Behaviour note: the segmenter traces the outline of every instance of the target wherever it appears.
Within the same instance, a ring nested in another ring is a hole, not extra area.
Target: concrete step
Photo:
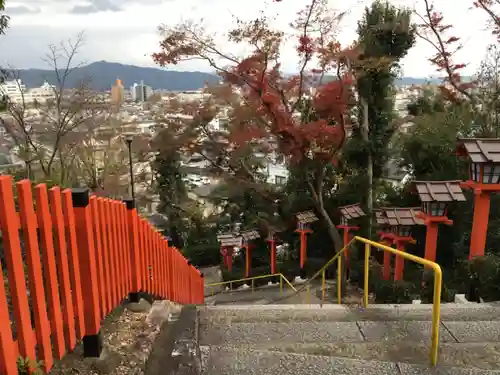
[[[239,305],[207,306],[199,308],[200,323],[209,322],[226,324],[240,322],[275,322],[298,321],[342,321],[346,322],[367,321],[430,321],[432,317],[432,305],[423,304],[417,305],[406,305],[374,304],[364,308],[357,306],[349,306],[333,304],[328,304],[321,307],[317,305],[269,304],[271,305]],[[451,303],[441,305],[441,320],[458,322],[473,321],[500,321],[500,303],[478,304],[455,304]]]
[[[350,359],[327,356],[277,352],[258,350],[243,350],[239,348],[221,347],[209,347],[206,356],[203,366],[203,375],[295,375],[334,375],[426,375],[430,374],[439,375],[500,375],[500,371],[494,371],[472,368],[448,367],[440,365],[438,368],[432,369],[424,365],[415,365],[397,362],[379,361],[370,361],[358,359]]]
[[[352,342],[361,342],[365,341],[376,342],[381,340],[422,342],[429,343],[431,335],[431,321],[375,321],[339,322],[325,321],[321,322],[313,321],[289,321],[287,322],[259,322],[222,324],[218,323],[204,323],[199,325],[200,339],[201,344],[243,343],[278,342],[285,339],[291,342],[313,343]],[[468,322],[447,320],[440,323],[440,342],[462,343],[473,342],[500,342],[500,321],[480,321]]]
[[[231,345],[232,349],[240,351],[265,351],[346,358],[352,359],[395,362],[426,365],[429,361],[430,345],[422,343],[394,341],[389,340],[376,342],[347,342],[325,343],[294,343],[285,340],[279,343],[275,342],[271,343],[265,342],[249,344]],[[486,370],[495,370],[500,368],[500,343],[441,343],[439,350],[439,364],[443,366],[468,367],[478,368]]]

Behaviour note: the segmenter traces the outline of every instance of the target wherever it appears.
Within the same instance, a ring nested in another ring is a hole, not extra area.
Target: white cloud
[[[47,45],[72,36],[81,30],[86,30],[87,42],[80,56],[86,61],[105,60],[147,66],[155,66],[149,56],[157,50],[159,39],[156,28],[161,24],[173,25],[181,20],[203,18],[207,29],[221,34],[230,29],[233,23],[233,16],[248,19],[255,18],[260,10],[265,8],[267,13],[272,14],[279,13],[274,22],[277,27],[285,28],[305,2],[304,0],[284,0],[279,3],[274,3],[269,0],[256,0],[248,2],[236,2],[232,0],[174,0],[122,1],[106,0],[108,8],[118,4],[122,11],[106,11],[88,14],[69,14],[74,7],[88,5],[92,1],[32,0],[19,0],[8,3],[12,8],[25,6],[30,9],[39,8],[41,12],[37,14],[12,14],[11,28],[5,36],[0,37],[0,46],[3,60],[21,68],[44,66],[40,59],[46,50]],[[467,74],[473,73],[484,54],[487,44],[494,40],[486,26],[486,17],[479,11],[470,9],[472,1],[466,0],[435,0],[436,7],[444,13],[447,21],[455,26],[455,35],[461,37],[465,47],[457,56],[458,62],[470,63]],[[403,62],[404,74],[410,76],[424,76],[435,75],[435,71],[427,60],[433,53],[432,48],[420,39]],[[345,44],[355,39],[356,24],[365,6],[370,4],[371,0],[359,0],[353,5],[349,5],[349,14],[344,20],[339,38]],[[286,71],[296,71],[296,55],[293,42],[289,42],[283,52],[283,66]],[[174,67],[177,70],[209,70],[208,67],[198,62],[191,62]],[[393,4],[400,4],[422,11],[422,0],[393,0]],[[347,3],[333,0],[340,7]],[[98,4],[98,0],[92,0],[93,5]]]

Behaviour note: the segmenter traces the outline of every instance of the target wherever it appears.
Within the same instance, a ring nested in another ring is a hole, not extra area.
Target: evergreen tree
[[[171,147],[175,142],[174,134],[170,133],[167,128],[160,132],[155,140],[155,144],[158,145],[153,167],[156,175],[156,186],[160,201],[157,211],[167,218],[167,224],[165,230],[165,235],[170,236],[172,245],[182,249],[184,242],[183,237],[186,231],[185,222],[183,219],[183,205],[187,200],[187,191],[181,170],[180,161],[180,156],[175,147]]]
[[[377,0],[365,9],[364,17],[358,23],[358,34],[360,47],[363,51],[355,65],[358,82],[357,88],[360,99],[357,124],[353,127],[353,134],[344,152],[348,167],[352,169],[362,169],[358,175],[365,176],[366,189],[368,193],[365,202],[370,214],[372,209],[375,183],[382,176],[385,165],[389,157],[389,144],[395,130],[394,122],[395,116],[393,109],[394,88],[393,83],[399,68],[398,62],[404,57],[415,42],[415,26],[410,23],[411,10],[394,6],[389,3]]]

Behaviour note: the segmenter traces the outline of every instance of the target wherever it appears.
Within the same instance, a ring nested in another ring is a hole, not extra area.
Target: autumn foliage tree
[[[262,189],[263,181],[256,163],[252,159],[256,153],[265,157],[284,157],[289,164],[308,163],[307,184],[315,207],[328,228],[328,232],[338,251],[342,246],[342,240],[324,204],[324,187],[327,168],[337,164],[345,141],[348,122],[347,112],[351,104],[353,80],[350,63],[357,55],[356,48],[342,48],[336,37],[337,28],[342,15],[329,9],[327,0],[312,0],[297,16],[292,25],[297,43],[296,51],[300,58],[299,73],[292,77],[285,76],[281,70],[280,55],[285,33],[279,30],[273,30],[265,16],[249,22],[238,20],[236,27],[227,34],[229,43],[249,46],[253,52],[242,58],[223,50],[215,41],[214,36],[206,34],[201,26],[190,22],[171,27],[163,27],[159,52],[153,55],[154,61],[163,66],[195,59],[204,61],[217,71],[222,80],[221,87],[210,98],[200,103],[192,112],[195,126],[191,128],[190,149],[203,155],[207,162],[225,178],[235,178],[258,189]],[[298,107],[305,100],[309,100],[315,115],[312,121],[309,116],[301,116]],[[228,123],[225,129],[211,130],[209,125],[224,112]],[[209,152],[203,152],[199,147],[208,143],[213,144]],[[325,78],[328,74],[335,76],[327,82]]]

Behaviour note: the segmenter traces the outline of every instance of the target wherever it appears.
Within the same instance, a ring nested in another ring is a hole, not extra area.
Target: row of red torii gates
[[[412,226],[426,225],[425,259],[436,262],[436,250],[439,224],[454,225],[447,215],[448,204],[452,202],[462,202],[466,200],[462,189],[471,189],[474,194],[474,214],[469,255],[469,259],[484,255],[488,228],[491,193],[500,192],[500,138],[462,138],[458,140],[457,155],[469,158],[469,179],[465,181],[412,181],[412,188],[421,200],[421,207],[388,207],[374,210],[377,223],[380,229],[378,233],[381,243],[404,251],[406,246],[416,242],[411,235]],[[251,261],[251,246],[250,241],[259,237],[258,232],[254,230],[242,231],[237,237],[233,232],[218,236],[225,265],[231,271],[234,246],[243,247],[246,255],[246,277],[250,277]],[[359,227],[353,224],[355,220],[365,215],[358,204],[339,207],[341,215],[341,224],[336,227],[342,229],[344,245],[348,244]],[[297,213],[297,231],[300,235],[300,267],[302,271],[306,262],[307,244],[307,234],[312,233],[310,224],[318,219],[312,211]],[[270,231],[267,241],[270,248],[270,256],[271,274],[276,273],[276,246],[279,240],[274,231]],[[391,254],[384,251],[383,278],[387,280],[392,277]],[[404,259],[396,256],[394,267],[394,280],[403,280]],[[349,254],[346,250],[346,266],[349,267]]]

